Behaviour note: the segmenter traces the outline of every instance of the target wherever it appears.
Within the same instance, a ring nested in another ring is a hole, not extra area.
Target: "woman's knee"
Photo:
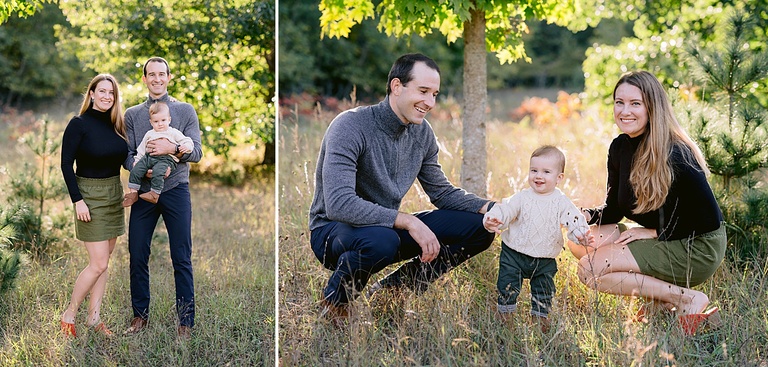
[[[108,270],[108,260],[106,261],[95,261],[90,263],[89,266],[93,272],[94,272],[100,275]]]
[[[577,269],[577,274],[580,281],[586,286],[592,289],[596,289],[597,283],[597,278],[599,277],[600,273],[598,269],[596,269],[595,264],[591,261],[589,256],[583,256],[579,261]]]

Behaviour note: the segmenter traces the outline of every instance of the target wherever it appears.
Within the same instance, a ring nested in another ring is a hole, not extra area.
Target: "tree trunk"
[[[463,92],[463,156],[461,172],[461,186],[468,191],[483,197],[487,196],[486,187],[486,139],[485,112],[487,101],[487,84],[485,30],[485,11],[476,7],[471,12],[471,20],[464,23],[463,37],[464,41]]]
[[[262,163],[262,164],[267,165],[274,165],[276,162],[276,155],[275,151],[276,147],[274,143],[275,142],[266,142],[265,145],[264,157]]]

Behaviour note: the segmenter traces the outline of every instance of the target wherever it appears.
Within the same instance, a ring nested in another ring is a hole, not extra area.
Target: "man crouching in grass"
[[[483,215],[494,203],[450,184],[438,161],[438,146],[435,135],[425,116],[435,105],[440,85],[440,70],[435,62],[422,54],[406,54],[397,59],[389,72],[386,98],[376,105],[359,107],[341,113],[330,124],[325,134],[319,154],[315,175],[315,194],[310,210],[311,246],[317,258],[325,267],[333,272],[323,292],[322,315],[339,327],[347,317],[347,306],[364,288],[373,274],[396,262],[407,261],[396,270],[371,286],[367,292],[369,296],[381,288],[406,286],[420,294],[433,281],[454,267],[488,248],[495,237],[483,227]],[[436,209],[410,214],[399,211],[401,201],[417,178]]]

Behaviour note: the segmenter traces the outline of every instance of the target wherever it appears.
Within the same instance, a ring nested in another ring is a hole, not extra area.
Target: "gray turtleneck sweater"
[[[123,165],[129,171],[133,166],[138,147],[147,131],[152,129],[149,116],[149,107],[156,101],[162,101],[167,103],[169,107],[171,118],[170,126],[179,130],[186,136],[192,139],[194,147],[193,151],[182,155],[177,166],[165,180],[163,192],[170,190],[180,184],[189,182],[189,167],[187,162],[199,162],[202,157],[201,139],[199,121],[193,106],[187,103],[177,101],[166,94],[157,100],[149,98],[143,103],[128,108],[125,113],[125,122],[129,153]],[[150,180],[144,177],[140,191],[150,191]]]
[[[433,131],[426,119],[419,125],[402,123],[391,108],[388,97],[376,105],[360,107],[341,113],[331,122],[324,137],[317,162],[315,177],[315,192],[309,215],[311,231],[335,220],[355,226],[378,226],[393,227],[402,199],[417,178],[432,204],[441,209],[445,209],[478,212],[487,201],[452,185],[446,177],[438,161],[438,145]]]

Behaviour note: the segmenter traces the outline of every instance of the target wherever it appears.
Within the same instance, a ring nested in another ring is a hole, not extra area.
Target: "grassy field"
[[[520,310],[507,326],[494,318],[499,246],[498,238],[490,249],[440,279],[421,297],[407,291],[380,291],[370,301],[359,299],[353,304],[351,322],[347,328],[340,331],[318,316],[321,292],[330,274],[315,258],[309,246],[308,211],[314,189],[313,178],[318,150],[324,131],[336,112],[317,110],[313,116],[287,112],[280,123],[279,150],[280,165],[278,190],[279,208],[279,358],[283,366],[343,365],[348,366],[408,365],[459,366],[768,366],[768,298],[765,294],[768,278],[768,263],[737,267],[725,262],[710,280],[697,288],[710,296],[712,304],[722,307],[725,325],[718,330],[706,330],[693,337],[685,337],[671,313],[653,312],[648,323],[633,323],[631,319],[644,300],[603,295],[587,289],[576,278],[576,260],[565,250],[558,259],[557,292],[551,317],[553,329],[543,334],[528,314],[530,300],[526,284],[520,298]],[[498,200],[525,187],[529,154],[540,144],[554,143],[567,151],[566,177],[559,187],[579,206],[600,205],[605,195],[605,164],[608,145],[618,131],[592,111],[571,119],[533,128],[526,123],[488,122],[489,197]],[[444,103],[433,111],[429,118],[442,145],[441,164],[452,182],[459,182],[461,150],[461,128],[456,103]],[[404,199],[401,211],[414,211],[431,207],[426,196],[413,188]],[[394,268],[390,267],[372,277],[375,281]]]
[[[102,310],[102,319],[117,335],[109,340],[87,330],[84,325],[87,303],[82,306],[77,320],[78,338],[68,340],[59,332],[59,317],[67,305],[76,276],[87,263],[87,255],[81,243],[73,238],[73,223],[65,231],[67,235],[60,246],[67,251],[47,265],[26,261],[15,289],[0,300],[0,366],[274,366],[274,248],[275,224],[274,172],[268,172],[240,187],[225,187],[193,177],[190,185],[193,207],[193,260],[196,294],[196,323],[191,340],[177,341],[173,270],[169,254],[167,233],[162,222],[156,231],[150,259],[151,295],[150,327],[139,335],[127,336],[122,335],[132,317],[129,287],[129,259],[126,235],[119,237],[109,268],[110,276]],[[6,161],[20,161],[33,159],[25,150],[17,148],[12,135],[4,126],[1,134],[0,153]],[[64,198],[53,210],[72,210]],[[20,174],[9,169],[4,174]],[[7,182],[7,177],[0,177],[0,183]]]

